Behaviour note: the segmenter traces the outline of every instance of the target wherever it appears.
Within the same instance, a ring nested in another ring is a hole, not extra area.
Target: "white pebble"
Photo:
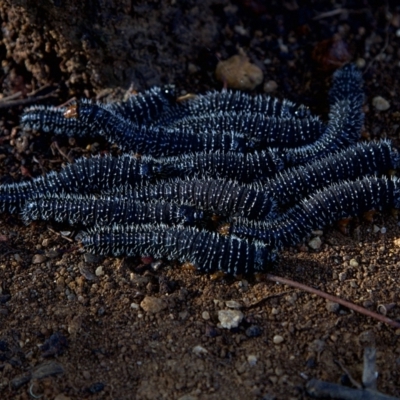
[[[359,264],[356,259],[352,259],[349,261],[349,265],[352,267],[358,267],[359,265]]]
[[[284,340],[283,336],[279,335],[275,335],[273,338],[273,343],[276,344],[281,344]]]
[[[254,355],[248,355],[247,360],[250,366],[252,366],[256,365],[256,364],[258,360],[258,358]]]
[[[321,247],[322,243],[322,242],[319,236],[317,236],[308,242],[309,247],[310,247],[315,250],[319,249]]]
[[[100,267],[97,267],[95,271],[95,275],[99,277],[104,275],[104,273],[103,266],[98,266]]]
[[[135,303],[131,303],[130,307],[133,309],[138,310],[140,308],[139,304]]]
[[[242,312],[238,310],[221,310],[219,311],[218,312],[218,318],[220,322],[221,327],[226,329],[230,329],[238,327],[244,316]]]
[[[384,111],[389,109],[390,108],[390,104],[387,100],[380,96],[377,96],[373,98],[372,103],[375,109],[379,111]]]
[[[192,352],[197,355],[206,354],[209,352],[203,347],[199,345],[198,345],[196,346],[192,349]]]
[[[210,319],[210,315],[208,311],[203,311],[202,313],[202,317],[204,320],[208,320]]]

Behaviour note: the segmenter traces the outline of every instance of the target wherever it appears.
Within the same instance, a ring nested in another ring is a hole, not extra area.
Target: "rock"
[[[104,389],[105,385],[105,384],[101,382],[97,382],[93,384],[88,388],[88,392],[91,394],[95,394],[100,392]]]
[[[377,111],[385,111],[389,109],[390,108],[390,104],[387,100],[380,96],[377,96],[372,99],[372,104]]]
[[[226,306],[229,308],[233,309],[237,309],[241,308],[241,304],[238,302],[233,300],[229,300],[225,302]]]
[[[90,269],[84,262],[80,262],[78,266],[79,268],[80,273],[88,280],[90,281],[94,281],[97,279]]]
[[[85,253],[84,256],[84,261],[88,263],[96,263],[100,262],[105,258],[102,256],[96,255],[89,253]]]
[[[339,278],[339,280],[340,282],[344,282],[347,278],[347,274],[344,270],[343,272],[340,272],[338,276]]]
[[[270,80],[265,83],[263,88],[265,93],[270,93],[274,91],[278,88],[278,85],[274,80]]]
[[[273,338],[273,343],[276,344],[281,344],[284,340],[283,336],[279,335],[275,335]]]
[[[256,365],[256,364],[258,360],[258,358],[254,355],[248,355],[247,360],[250,366],[252,366]]]
[[[32,259],[32,264],[39,264],[45,262],[47,259],[48,258],[44,255],[40,254],[35,254]]]
[[[262,331],[260,327],[256,325],[253,325],[246,329],[245,333],[247,337],[257,337],[261,335]]]
[[[140,307],[139,304],[135,303],[131,303],[130,305],[131,309],[138,310],[139,310]]]
[[[47,247],[50,243],[50,239],[49,238],[45,238],[45,240],[44,238],[41,244],[43,247]]]
[[[263,82],[263,72],[259,67],[251,63],[243,51],[239,54],[233,56],[226,60],[220,61],[217,65],[215,73],[217,79],[225,84],[229,88],[241,90],[252,90],[257,86]]]
[[[359,265],[358,261],[356,259],[352,259],[349,261],[349,265],[352,267],[358,267]]]
[[[218,318],[220,322],[222,328],[229,329],[230,329],[238,327],[244,316],[242,312],[238,310],[221,310],[219,311],[218,312]]]
[[[209,352],[203,347],[199,345],[198,345],[196,346],[192,349],[192,352],[197,355],[206,354]]]
[[[23,261],[22,256],[21,258],[20,254],[16,253],[15,255],[14,253],[14,258],[16,262],[20,262],[19,263]]]
[[[322,243],[322,242],[319,236],[316,236],[308,242],[309,247],[310,247],[315,250],[319,249],[321,247]]]
[[[339,311],[340,307],[341,306],[337,303],[331,301],[327,301],[326,306],[327,311],[334,313],[337,313]]]
[[[98,277],[102,276],[104,275],[104,271],[103,266],[98,266],[95,271],[95,275]]]
[[[146,312],[154,314],[158,313],[167,308],[167,306],[166,302],[162,299],[150,296],[146,296],[142,301],[140,304],[141,308]]]
[[[202,317],[204,320],[208,320],[210,319],[210,315],[208,311],[203,311],[202,313]]]

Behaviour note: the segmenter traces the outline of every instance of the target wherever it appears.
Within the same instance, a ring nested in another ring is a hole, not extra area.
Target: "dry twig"
[[[280,283],[285,284],[289,286],[298,288],[307,292],[315,294],[328,300],[332,302],[340,304],[345,307],[367,316],[388,324],[393,327],[400,328],[400,323],[389,318],[369,310],[365,308],[340,298],[332,295],[298,282],[289,279],[276,276],[275,275],[267,274],[266,279],[271,281]]]

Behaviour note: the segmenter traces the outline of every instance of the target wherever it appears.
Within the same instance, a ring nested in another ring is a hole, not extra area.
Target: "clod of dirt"
[[[262,83],[264,77],[261,69],[257,66],[251,63],[246,55],[241,51],[239,55],[235,55],[224,61],[220,61],[217,65],[215,73],[217,80],[221,81],[229,88],[241,90],[252,90],[260,84]]]
[[[145,311],[152,314],[156,314],[160,312],[166,308],[167,306],[166,302],[162,299],[150,296],[146,296],[142,301],[140,305],[144,311]]]

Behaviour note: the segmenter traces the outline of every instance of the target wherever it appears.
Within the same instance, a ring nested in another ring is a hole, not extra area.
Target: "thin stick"
[[[58,90],[57,88],[45,95],[36,97],[30,97],[22,99],[11,101],[1,101],[0,104],[0,109],[9,108],[17,106],[26,105],[38,102],[42,100],[46,99],[50,97],[54,97],[54,96]]]
[[[276,276],[275,275],[267,274],[265,278],[271,281],[280,283],[306,291],[327,299],[328,300],[340,304],[345,307],[353,310],[357,312],[375,319],[388,324],[393,327],[400,328],[400,323],[393,320],[387,317],[374,312],[355,304],[340,298],[332,295],[298,282],[293,281],[289,279]]]

